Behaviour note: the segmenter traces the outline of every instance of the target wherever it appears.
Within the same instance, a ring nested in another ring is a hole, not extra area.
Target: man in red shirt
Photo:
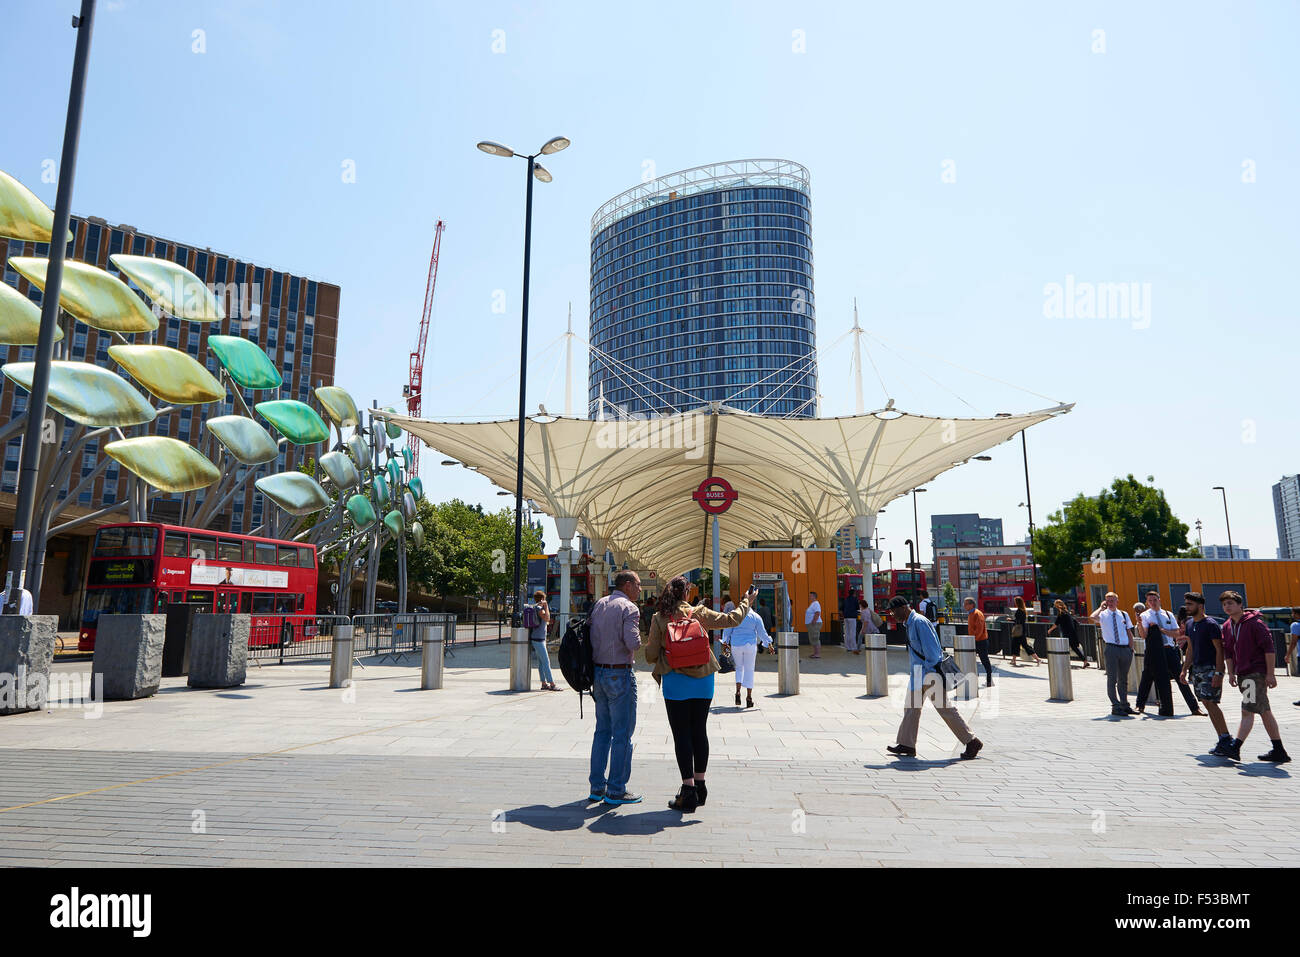
[[[1259,714],[1272,743],[1272,751],[1259,756],[1259,760],[1280,764],[1291,761],[1283,746],[1278,724],[1268,702],[1268,689],[1276,687],[1275,665],[1276,651],[1271,633],[1258,612],[1245,610],[1241,594],[1234,591],[1225,591],[1219,597],[1227,619],[1222,626],[1224,665],[1231,685],[1241,689],[1243,701],[1241,719],[1237,736],[1224,747],[1223,755],[1239,761],[1241,746],[1253,727],[1254,715]]]
[[[968,614],[968,633],[975,638],[975,649],[987,673],[986,686],[991,687],[993,683],[993,675],[989,657],[987,640],[988,636],[984,614],[978,608],[975,600],[967,597],[964,601],[964,607]]]

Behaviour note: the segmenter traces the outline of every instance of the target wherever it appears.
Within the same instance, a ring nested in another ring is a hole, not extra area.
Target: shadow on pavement
[[[645,835],[658,833],[668,829],[688,827],[700,823],[697,819],[684,817],[681,813],[665,809],[660,811],[602,816],[595,821],[587,828],[590,832],[615,835]]]
[[[884,770],[908,772],[914,772],[945,768],[956,764],[963,763],[958,757],[938,760],[931,759],[904,758],[882,765],[863,765],[865,770]]]
[[[608,811],[613,810],[612,806],[601,803],[582,801],[575,801],[560,806],[532,805],[505,811],[504,820],[509,823],[519,823],[536,829],[554,832],[576,830],[585,826],[589,818],[598,817]]]

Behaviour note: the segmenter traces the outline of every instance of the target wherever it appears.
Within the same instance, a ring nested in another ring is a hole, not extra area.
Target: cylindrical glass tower
[[[637,186],[604,203],[593,216],[591,250],[589,414],[611,418],[621,414],[669,414],[719,401],[737,409],[766,415],[811,417],[816,415],[817,381],[808,170],[791,161],[763,159],[717,164],[678,172]]]

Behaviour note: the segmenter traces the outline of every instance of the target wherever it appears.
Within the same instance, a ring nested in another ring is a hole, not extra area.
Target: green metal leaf
[[[400,485],[400,469],[396,460],[390,458],[386,467],[390,484],[396,490]]]
[[[147,332],[158,329],[158,319],[126,285],[113,275],[93,265],[66,259],[60,286],[59,305],[78,320],[96,329],[131,334]],[[11,257],[9,261],[13,268],[44,292],[48,259],[35,257]]]
[[[341,451],[331,451],[321,456],[319,462],[322,470],[332,483],[341,490],[347,490],[361,485],[361,478],[351,459]]]
[[[272,400],[255,404],[255,409],[291,442],[297,445],[310,445],[327,440],[329,435],[328,428],[318,414],[306,404],[296,400]]]
[[[160,308],[172,316],[196,322],[214,322],[226,318],[221,303],[198,276],[179,264],[155,257],[116,254],[109,257],[111,263],[132,280]]]
[[[346,445],[359,469],[366,473],[370,472],[371,464],[370,448],[361,436],[353,434],[347,441]]]
[[[311,514],[329,506],[330,499],[323,489],[314,479],[302,472],[292,471],[264,477],[256,480],[255,487],[283,510],[295,516],[303,516]]]
[[[40,308],[34,303],[7,283],[0,283],[0,345],[37,345],[40,326]],[[59,342],[64,336],[62,328],[56,325],[54,341]]]
[[[124,427],[152,422],[157,412],[150,403],[124,379],[112,371],[84,362],[53,361],[51,365],[48,396],[49,407],[78,423],[92,427]],[[27,391],[31,392],[35,371],[35,362],[9,362],[2,367],[3,374]]]
[[[418,501],[424,499],[424,492],[422,480],[417,476],[411,476],[408,480],[408,487]]]
[[[397,440],[402,434],[402,429],[398,426],[390,422],[385,422],[385,428],[389,439]],[[384,411],[396,414],[396,410],[392,407],[385,407]]]
[[[168,403],[187,405],[203,404],[224,399],[227,391],[206,369],[187,353],[167,346],[118,344],[108,347],[108,355],[120,365],[152,394]]]
[[[386,514],[383,520],[384,524],[394,536],[398,536],[402,533],[404,526],[404,521],[400,511],[394,509]]]
[[[416,521],[411,523],[410,530],[411,538],[414,543],[416,548],[422,547],[424,543],[424,528],[420,522]]]
[[[416,504],[413,495],[408,491],[403,493],[402,500],[402,510],[404,515],[408,520],[413,518],[416,513]]]
[[[235,382],[242,388],[257,390],[276,389],[282,385],[282,376],[262,348],[250,340],[235,336],[219,335],[209,335],[207,339],[208,348],[219,360]]]
[[[231,415],[207,419],[206,427],[235,459],[246,465],[256,465],[271,461],[277,457],[278,447],[266,429],[250,418],[243,416]]]
[[[359,529],[365,529],[375,522],[376,514],[367,496],[360,494],[349,497],[345,507],[354,525]]]
[[[389,499],[389,489],[386,481],[382,473],[376,472],[373,477],[374,487],[378,500],[381,505],[387,503]]]
[[[322,386],[315,389],[315,395],[328,416],[335,426],[340,428],[357,426],[359,422],[359,416],[355,402],[347,391],[337,386]]]
[[[50,243],[53,227],[53,211],[19,181],[0,170],[0,236],[42,243]],[[67,241],[73,240],[73,233],[69,231]]]
[[[104,452],[151,486],[166,492],[179,493],[209,487],[222,476],[218,468],[194,448],[178,440],[161,436],[141,436],[108,443],[104,447]]]
[[[401,452],[405,468],[408,473],[413,470],[414,455],[409,447],[402,447]]]

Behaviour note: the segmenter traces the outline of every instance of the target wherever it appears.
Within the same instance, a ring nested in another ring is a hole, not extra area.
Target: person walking
[[[1175,616],[1160,607],[1160,598],[1157,591],[1151,589],[1146,596],[1146,605],[1139,618],[1141,628],[1146,631],[1148,638],[1143,674],[1138,691],[1137,712],[1143,714],[1151,682],[1155,682],[1158,696],[1163,689],[1167,696],[1160,700],[1160,714],[1171,717],[1173,713],[1172,691],[1168,682],[1182,677],[1182,661],[1176,645],[1179,630]],[[1203,715],[1189,686],[1179,679],[1177,684],[1192,714]]]
[[[532,650],[537,660],[542,690],[559,691],[553,680],[547,647],[547,633],[552,619],[546,597],[546,593],[539,589],[533,594],[534,604],[525,606],[524,613],[525,617],[533,622],[529,630],[529,637]]]
[[[846,653],[859,653],[857,637],[857,629],[859,609],[859,601],[857,595],[850,589],[841,602],[841,615],[843,620],[844,636],[844,649]]]
[[[1219,739],[1210,754],[1225,756],[1224,749],[1233,741],[1220,705],[1225,668],[1222,632],[1219,623],[1204,613],[1204,595],[1199,592],[1186,592],[1183,607],[1188,613],[1185,628],[1188,640],[1188,651],[1180,673],[1180,679],[1185,682],[1190,671],[1195,694],[1205,708]]]
[[[897,736],[897,743],[885,749],[898,757],[915,757],[921,710],[924,700],[929,699],[952,732],[965,747],[959,758],[966,760],[973,759],[983,747],[983,743],[971,731],[956,708],[948,704],[946,682],[942,675],[934,670],[943,657],[943,650],[933,624],[924,616],[913,610],[905,597],[899,595],[890,600],[889,607],[893,618],[904,630],[909,652],[909,684],[903,717]]]
[[[714,693],[714,676],[719,667],[707,640],[707,629],[734,628],[746,620],[758,592],[752,585],[733,611],[723,614],[702,605],[692,606],[687,600],[687,579],[678,575],[665,586],[657,604],[645,650],[646,661],[654,664],[654,677],[661,680],[661,689],[672,734],[682,787],[668,809],[691,813],[704,804],[707,796],[705,781],[709,751],[707,720]],[[695,624],[704,639],[699,650],[694,647],[700,639],[691,637]]]
[[[1048,635],[1059,628],[1063,637],[1067,638],[1070,647],[1083,661],[1085,669],[1089,667],[1089,660],[1079,641],[1076,624],[1063,600],[1057,598],[1054,602],[1054,609],[1058,612],[1054,623],[1048,630]]]
[[[974,637],[976,652],[986,671],[986,687],[993,687],[993,672],[988,651],[988,635],[985,617],[982,611],[978,609],[975,599],[967,597],[963,602],[968,618],[968,633]]]
[[[1104,665],[1107,677],[1107,691],[1114,716],[1127,716],[1135,713],[1128,703],[1128,673],[1132,663],[1133,653],[1131,643],[1133,628],[1132,622],[1127,613],[1118,607],[1118,596],[1113,592],[1107,592],[1102,603],[1089,617],[1097,620],[1104,644]]]
[[[762,618],[757,610],[751,607],[743,621],[738,625],[725,631],[726,643],[724,647],[729,650],[735,667],[735,705],[739,707],[741,703],[741,687],[745,688],[746,696],[745,708],[753,708],[752,694],[756,657],[760,643],[766,644],[770,641]]]
[[[628,790],[633,750],[631,739],[636,725],[637,693],[633,665],[635,652],[641,645],[639,625],[640,611],[636,603],[641,588],[639,576],[635,572],[623,570],[616,574],[612,591],[594,603],[591,609],[589,622],[594,668],[593,700],[597,711],[590,765],[590,800],[615,805],[639,803],[642,798]]]
[[[813,651],[811,658],[816,659],[821,658],[820,634],[823,622],[821,608],[816,592],[810,592],[810,602],[806,610],[805,619],[810,644]]]
[[[1043,663],[1036,654],[1028,640],[1027,615],[1026,605],[1022,597],[1016,596],[1014,600],[1016,608],[1011,633],[1012,667],[1018,667],[1017,661],[1020,649],[1023,645],[1026,654],[1033,657],[1035,665]]]
[[[1221,593],[1219,600],[1228,619],[1222,625],[1225,670],[1231,685],[1240,688],[1242,696],[1242,712],[1237,736],[1223,748],[1223,756],[1239,761],[1241,746],[1252,729],[1255,715],[1260,715],[1272,744],[1270,752],[1257,756],[1260,761],[1282,764],[1291,760],[1282,743],[1279,727],[1268,700],[1268,689],[1277,687],[1275,669],[1276,648],[1271,633],[1258,612],[1246,610],[1240,593],[1231,590]]]

